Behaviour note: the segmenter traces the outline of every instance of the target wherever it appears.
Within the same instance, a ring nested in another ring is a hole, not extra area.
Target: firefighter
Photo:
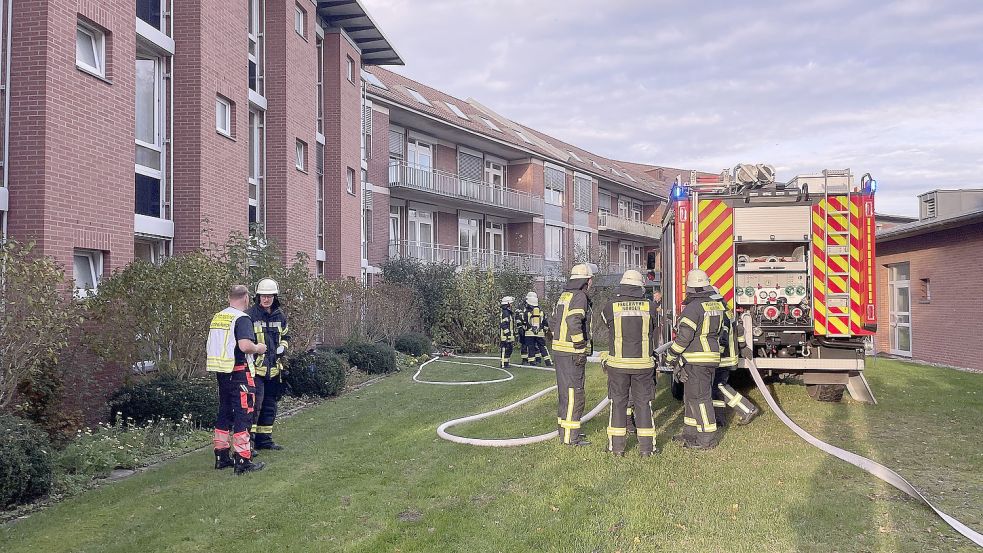
[[[515,317],[517,341],[519,345],[520,353],[520,359],[522,364],[528,364],[529,360],[529,345],[525,336],[525,332],[528,322],[526,316],[526,307],[521,309],[517,309],[514,315]]]
[[[684,383],[684,432],[672,438],[687,448],[704,450],[716,447],[718,441],[716,419],[711,397],[714,375],[721,362],[720,339],[728,324],[725,305],[713,296],[719,296],[711,286],[707,275],[703,270],[695,269],[688,273],[686,281],[686,295],[676,331],[676,336],[666,355],[667,364],[674,367],[673,377],[676,381]]]
[[[572,268],[569,279],[554,308],[553,319],[559,326],[552,344],[555,356],[555,369],[559,399],[558,404],[558,430],[561,443],[572,446],[590,446],[581,429],[581,419],[585,404],[585,369],[591,343],[591,304],[587,295],[595,270],[590,264],[578,264]]]
[[[656,309],[654,303],[645,298],[644,283],[640,271],[629,270],[624,273],[614,298],[601,312],[602,318],[608,329],[611,351],[602,355],[601,364],[608,377],[608,396],[611,400],[608,430],[608,451],[622,457],[626,447],[630,418],[634,417],[641,457],[650,457],[654,451],[655,430],[651,405],[654,394],[654,371],[655,365],[653,353],[656,342]]]
[[[537,367],[541,361],[548,367],[553,367],[552,359],[546,345],[546,335],[549,331],[549,324],[546,316],[539,306],[538,296],[535,291],[530,291],[525,298],[526,307],[522,315],[524,340],[524,344],[527,351],[528,363]]]
[[[206,348],[206,371],[216,373],[219,391],[219,408],[213,437],[216,470],[234,466],[234,473],[238,475],[263,469],[264,462],[252,463],[249,430],[253,415],[255,399],[253,355],[261,355],[267,351],[266,345],[257,342],[249,316],[243,311],[248,305],[248,289],[242,285],[233,285],[229,292],[229,307],[214,315],[211,321]],[[230,448],[235,451],[230,455]]]
[[[268,349],[267,353],[256,357],[256,399],[257,407],[252,428],[254,442],[256,450],[282,450],[283,446],[274,442],[272,432],[277,413],[277,404],[282,395],[282,379],[285,368],[285,353],[289,346],[289,332],[288,321],[280,307],[278,283],[272,279],[266,278],[259,281],[253,306],[247,312],[251,319],[258,343],[265,344]]]
[[[738,353],[747,358],[751,358],[751,350],[746,344],[743,326],[735,319],[731,321],[729,316],[725,324],[726,332],[722,335],[721,348],[721,362],[715,372],[712,391],[713,404],[718,425],[723,423],[726,408],[734,409],[738,416],[737,424],[742,426],[750,423],[760,412],[757,407],[728,384],[730,373],[738,367]],[[713,298],[723,302],[724,298],[720,295],[719,290]]]
[[[512,307],[515,299],[511,296],[506,296],[501,299],[501,316],[499,328],[500,336],[501,360],[501,368],[510,368],[510,361],[513,351],[513,343],[517,339],[516,322]]]

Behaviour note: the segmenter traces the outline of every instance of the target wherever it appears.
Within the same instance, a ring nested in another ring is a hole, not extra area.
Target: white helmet
[[[701,289],[710,286],[710,281],[708,275],[702,269],[693,269],[688,274],[686,280],[686,287],[690,289]]]
[[[530,291],[525,298],[525,304],[532,306],[538,306],[539,304],[538,296],[535,291]]]
[[[588,279],[593,277],[595,272],[592,264],[582,263],[574,266],[571,271],[569,279],[571,280],[584,279]]]
[[[636,270],[627,270],[623,275],[622,279],[620,280],[620,284],[625,285],[629,285],[633,286],[644,287],[644,283],[643,278],[640,272]]]
[[[514,302],[514,298],[511,296],[506,296],[501,299],[501,305],[510,305]]]
[[[278,285],[276,281],[272,279],[268,278],[263,278],[258,284],[256,290],[256,294],[263,295],[279,295]]]

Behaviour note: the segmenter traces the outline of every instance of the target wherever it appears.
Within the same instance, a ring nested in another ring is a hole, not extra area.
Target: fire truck
[[[874,198],[877,182],[867,173],[856,183],[850,170],[825,170],[818,174],[797,176],[787,183],[777,183],[773,166],[742,164],[717,176],[694,177],[687,183],[677,180],[670,193],[670,203],[663,220],[662,258],[663,294],[667,323],[663,325],[663,341],[671,340],[685,294],[685,277],[692,268],[703,269],[725,300],[731,315],[738,320],[747,312],[753,319],[754,362],[762,374],[781,379],[793,376],[805,384],[811,398],[822,401],[840,401],[845,390],[858,402],[876,403],[864,376],[866,346],[877,327]],[[681,397],[681,387],[674,387],[673,395]]]

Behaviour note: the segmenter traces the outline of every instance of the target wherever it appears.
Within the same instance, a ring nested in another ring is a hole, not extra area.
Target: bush
[[[51,446],[44,431],[29,421],[9,415],[0,415],[0,432],[4,436],[0,441],[0,507],[27,502],[42,496],[50,490],[52,482],[52,469]]]
[[[396,350],[405,354],[415,356],[419,356],[429,354],[433,351],[431,340],[425,335],[418,333],[409,333],[399,336],[396,340],[394,346]]]
[[[297,396],[309,395],[321,397],[335,396],[344,388],[346,377],[347,363],[343,357],[329,351],[315,350],[296,357],[290,360],[289,369],[284,377],[285,382],[289,386],[292,395]]]
[[[178,423],[188,414],[192,423],[204,427],[213,426],[218,408],[218,393],[214,377],[202,377],[189,380],[180,380],[177,376],[168,373],[127,385],[113,394],[109,401],[110,411],[125,420],[131,419],[137,423],[152,422],[162,418]]]
[[[340,349],[348,358],[349,363],[360,370],[370,374],[387,374],[397,370],[395,350],[391,347],[384,344],[362,343],[350,343]]]

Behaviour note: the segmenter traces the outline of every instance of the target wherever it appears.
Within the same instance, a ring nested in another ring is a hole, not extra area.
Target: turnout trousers
[[[273,377],[259,375],[255,377],[256,389],[256,408],[254,415],[252,430],[254,437],[254,441],[256,449],[263,449],[272,446],[274,442],[272,436],[273,426],[276,419],[278,408],[278,402],[281,396],[282,382],[280,375]]]
[[[716,411],[716,416],[718,420],[723,420],[723,416],[727,407],[734,410],[740,420],[745,420],[752,415],[756,408],[748,399],[734,389],[728,384],[731,368],[727,367],[718,367],[715,371],[713,383],[712,394],[713,405]]]
[[[608,429],[608,450],[614,453],[623,453],[627,443],[627,436],[630,416],[629,411],[634,414],[640,453],[653,453],[655,430],[651,407],[654,391],[653,369],[647,371],[629,370],[607,367],[608,385],[608,396],[611,400]],[[630,400],[634,407],[629,407]]]
[[[546,341],[545,337],[526,336],[524,339],[526,345],[528,362],[535,366],[542,362],[548,367],[552,366],[553,362],[548,349],[546,345]]]
[[[556,375],[558,396],[558,430],[561,443],[566,444],[571,444],[579,441],[583,434],[581,430],[581,418],[583,414],[585,405],[585,370],[587,358],[586,352],[578,354],[563,352],[555,352]]]
[[[216,373],[219,390],[219,407],[213,439],[214,447],[217,452],[226,451],[231,447],[238,456],[245,459],[251,458],[249,429],[254,415],[255,395],[254,379],[247,370],[235,370],[231,373]]]
[[[687,372],[688,378],[684,386],[684,421],[683,436],[694,443],[703,446],[711,446],[716,445],[717,435],[717,424],[712,402],[712,386],[716,367],[687,364],[681,369]]]
[[[510,360],[513,353],[513,341],[500,341],[501,363],[501,368],[510,368]]]

